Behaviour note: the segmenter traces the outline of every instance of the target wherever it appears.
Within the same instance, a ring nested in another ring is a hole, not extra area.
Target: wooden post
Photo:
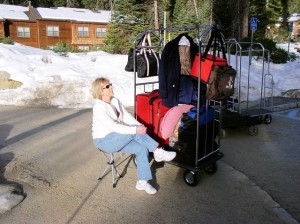
[[[158,14],[158,9],[157,0],[154,0],[154,9],[155,23],[155,29],[159,29]]]

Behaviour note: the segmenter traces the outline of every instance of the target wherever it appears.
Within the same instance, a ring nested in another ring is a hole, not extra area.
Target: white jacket
[[[99,99],[97,99],[93,108],[93,114],[92,135],[93,139],[100,138],[104,138],[108,134],[114,132],[124,134],[136,134],[136,126],[141,124],[124,108],[124,107],[120,101],[117,98],[113,97],[111,101],[111,105]],[[112,104],[117,109],[119,113],[119,118],[111,106]]]

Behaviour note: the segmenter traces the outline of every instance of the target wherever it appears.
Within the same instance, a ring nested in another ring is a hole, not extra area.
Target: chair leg
[[[107,163],[107,165],[105,169],[102,173],[100,177],[99,176],[98,180],[102,180],[103,177],[107,175],[110,171],[106,171],[110,168],[111,168],[110,164],[111,165],[113,161],[112,161],[114,157],[114,156],[111,155],[111,158],[108,157],[106,153],[102,152],[106,159]]]
[[[110,156],[106,155],[108,154],[103,152],[104,156],[105,156],[107,161],[107,165],[101,176],[97,179],[99,180],[103,180],[101,179],[108,174],[110,171],[112,174],[113,185],[114,189],[116,187],[116,183],[118,179],[118,178],[122,178],[122,175],[118,173],[118,172],[115,165],[115,158],[118,153],[110,153],[109,152]]]

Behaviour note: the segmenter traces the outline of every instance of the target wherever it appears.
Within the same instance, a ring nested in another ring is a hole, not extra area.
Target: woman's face
[[[113,91],[112,84],[107,82],[106,84],[105,82],[102,88],[102,92],[101,96],[104,97],[110,97],[114,95]]]

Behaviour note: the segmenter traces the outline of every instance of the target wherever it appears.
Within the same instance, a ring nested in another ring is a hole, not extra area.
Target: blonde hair
[[[100,100],[102,99],[101,95],[103,91],[104,86],[108,84],[109,82],[109,80],[108,79],[103,77],[98,77],[100,78],[97,78],[93,81],[92,86],[92,94],[93,98],[100,99]]]

